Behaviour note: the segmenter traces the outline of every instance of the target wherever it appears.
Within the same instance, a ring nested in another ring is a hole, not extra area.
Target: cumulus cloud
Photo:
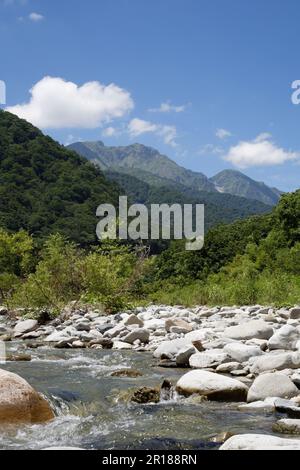
[[[173,147],[177,146],[176,140],[177,134],[177,130],[175,126],[157,124],[147,121],[136,118],[131,120],[128,126],[128,131],[131,137],[137,137],[144,134],[149,133],[155,134],[163,139],[164,143]]]
[[[119,134],[119,133],[118,129],[115,128],[111,126],[106,128],[102,131],[102,132],[103,137],[113,137]]]
[[[181,113],[185,111],[187,107],[187,105],[176,106],[171,104],[170,102],[163,102],[160,106],[159,108],[155,108],[149,109],[149,112],[156,113],[169,113],[173,112],[177,113]]]
[[[216,133],[216,137],[222,140],[232,136],[232,133],[229,131],[225,129],[221,128],[219,129],[217,129]]]
[[[131,97],[130,93],[114,84],[110,84],[106,86],[96,81],[86,83],[80,86],[72,82],[68,82],[61,78],[56,78],[47,76],[37,83],[36,83],[30,91],[31,97],[28,103],[21,104],[7,108],[6,110],[30,122],[38,127],[45,129],[80,128],[96,128],[117,118],[121,118],[134,108],[134,103]]]
[[[255,166],[266,166],[279,165],[289,161],[294,161],[300,158],[300,153],[287,150],[279,147],[271,140],[272,136],[266,132],[258,136],[253,141],[241,141],[235,146],[231,147],[227,155],[224,157],[226,161],[230,162],[237,167],[243,169]]]
[[[33,12],[29,14],[29,19],[34,22],[38,22],[43,21],[45,17],[41,14],[34,12]]]

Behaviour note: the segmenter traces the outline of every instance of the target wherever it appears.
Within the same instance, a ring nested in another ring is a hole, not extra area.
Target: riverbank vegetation
[[[186,252],[182,242],[173,242],[169,248],[159,256],[150,256],[147,247],[122,245],[114,242],[106,242],[88,249],[69,241],[61,235],[50,235],[42,246],[24,230],[13,234],[0,229],[0,288],[1,302],[12,308],[47,308],[54,312],[70,301],[101,304],[107,312],[115,312],[137,303],[154,301],[169,304],[195,305],[200,304],[261,304],[292,305],[300,302],[300,190],[294,193],[283,196],[280,202],[270,215],[252,217],[246,220],[212,229],[207,235],[204,249],[198,252]]]

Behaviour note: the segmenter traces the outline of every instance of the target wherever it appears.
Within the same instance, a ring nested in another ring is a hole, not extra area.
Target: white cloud
[[[28,18],[32,21],[35,22],[39,22],[44,20],[46,18],[43,15],[35,12],[31,12],[33,13],[30,13]]]
[[[181,113],[185,111],[187,107],[187,105],[176,106],[171,104],[170,102],[163,102],[160,106],[159,108],[155,108],[149,109],[149,112],[156,113],[169,113],[173,112],[177,113]]]
[[[80,137],[77,137],[71,134],[70,133],[67,137],[64,145],[67,146],[72,144],[76,142],[80,142],[84,140]]]
[[[237,167],[243,169],[254,166],[266,166],[279,165],[289,161],[300,159],[300,152],[293,152],[279,147],[271,140],[272,136],[267,133],[263,133],[252,141],[244,141],[240,142],[235,146],[231,147],[228,153],[224,158],[226,160],[230,162]]]
[[[68,82],[61,78],[45,77],[34,85],[30,91],[31,97],[30,102],[6,108],[6,110],[30,122],[38,127],[51,129],[72,128],[96,128],[115,119],[123,116],[134,108],[134,103],[131,97],[130,93],[114,84],[111,84],[106,86],[96,81],[86,83],[80,86],[72,82]]]
[[[117,135],[118,135],[119,132],[118,129],[117,129],[113,127],[108,127],[106,128],[102,131],[103,138],[104,137],[113,137]]]
[[[147,121],[136,118],[131,120],[128,126],[128,131],[131,137],[137,137],[144,134],[148,133],[152,133],[162,138],[165,144],[175,147],[177,146],[176,140],[177,134],[177,130],[175,126],[157,124]]]
[[[222,140],[232,136],[232,133],[229,131],[225,129],[221,128],[219,129],[217,129],[216,133],[216,137]]]
[[[206,154],[218,155],[224,153],[224,151],[222,147],[217,146],[213,144],[206,144],[198,151],[199,155],[208,155]]]

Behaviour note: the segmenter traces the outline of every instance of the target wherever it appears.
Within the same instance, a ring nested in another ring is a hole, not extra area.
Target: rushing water
[[[238,411],[236,404],[228,404],[203,402],[199,404],[183,399],[179,399],[154,405],[136,405],[125,400],[127,390],[141,386],[159,386],[165,378],[174,382],[187,371],[183,370],[158,368],[150,353],[120,352],[100,350],[58,350],[46,348],[25,351],[32,355],[32,362],[9,362],[2,367],[23,377],[37,390],[45,395],[51,402],[57,416],[54,421],[46,425],[25,426],[20,428],[0,428],[0,449],[41,449],[46,447],[63,446],[81,447],[87,449],[145,449],[149,450],[212,449],[219,446],[209,442],[210,438],[221,432],[244,433],[258,432],[272,434],[272,426],[276,420],[275,415],[266,413],[247,413]],[[143,373],[143,377],[133,378],[112,377],[111,372],[125,368],[132,368]],[[20,345],[16,343],[9,346],[11,351],[20,351]]]

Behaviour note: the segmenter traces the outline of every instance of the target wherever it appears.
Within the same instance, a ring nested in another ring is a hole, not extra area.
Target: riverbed
[[[278,415],[261,411],[257,413],[239,411],[236,403],[229,404],[209,402],[198,403],[175,396],[172,400],[155,404],[139,405],[127,401],[128,390],[143,386],[158,386],[167,378],[174,384],[187,370],[159,368],[151,353],[130,351],[86,350],[59,350],[45,346],[37,349],[26,349],[26,354],[31,354],[32,362],[7,362],[2,368],[18,374],[25,379],[38,391],[46,396],[55,410],[56,419],[48,424],[13,428],[1,427],[0,432],[0,449],[30,449],[35,450],[57,446],[79,447],[89,450],[111,450],[115,449],[128,450],[199,450],[218,449],[221,444],[209,442],[211,438],[218,434],[226,431],[234,434],[249,433],[273,434],[272,425],[278,420]],[[111,377],[112,372],[129,368],[140,371],[143,375],[136,378]],[[20,353],[25,345],[21,342],[8,343],[8,352]]]

